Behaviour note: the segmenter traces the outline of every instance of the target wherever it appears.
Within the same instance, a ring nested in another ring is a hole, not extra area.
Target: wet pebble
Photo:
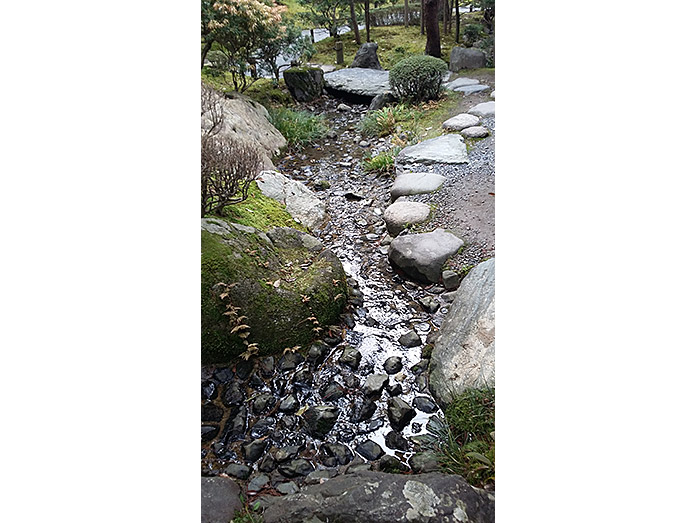
[[[356,452],[369,461],[373,461],[379,459],[384,453],[383,449],[375,442],[371,440],[367,440],[356,447]]]
[[[413,408],[403,400],[397,397],[394,397],[387,401],[387,412],[390,423],[395,430],[402,430],[416,414]]]
[[[383,367],[387,373],[387,374],[392,375],[397,373],[402,370],[403,366],[401,358],[397,356],[390,357],[384,362]]]
[[[411,330],[399,337],[399,342],[403,347],[411,348],[419,346],[422,342],[420,336],[413,330]]]
[[[290,461],[290,462],[279,465],[278,470],[283,476],[291,478],[301,476],[306,476],[311,473],[314,469],[313,465],[306,459],[301,458]]]
[[[360,352],[356,349],[352,347],[348,346],[344,350],[339,360],[339,362],[347,365],[356,371],[360,363],[362,356]]]
[[[233,463],[226,468],[225,471],[226,474],[233,477],[244,480],[248,478],[251,472],[251,467],[241,464]]]
[[[263,418],[258,421],[251,427],[250,432],[251,437],[256,438],[260,438],[265,435],[269,433],[273,430],[275,422],[274,418],[270,417],[266,417],[268,418]]]
[[[428,413],[432,413],[437,411],[438,409],[437,405],[429,398],[425,396],[418,396],[413,399],[412,405],[417,409],[423,412]]]
[[[242,445],[242,451],[244,458],[248,463],[252,463],[258,460],[262,456],[266,449],[269,442],[263,439],[256,439],[248,443]]]

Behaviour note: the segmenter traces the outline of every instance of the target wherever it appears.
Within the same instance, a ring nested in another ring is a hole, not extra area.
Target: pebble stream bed
[[[296,491],[297,485],[342,473],[349,466],[378,468],[378,459],[384,454],[394,457],[390,466],[409,470],[409,460],[416,450],[412,437],[426,434],[430,417],[443,415],[428,391],[427,372],[428,360],[421,357],[429,335],[441,325],[452,298],[441,285],[424,286],[409,281],[392,268],[387,260],[386,227],[381,217],[390,200],[391,177],[365,174],[360,163],[367,149],[359,145],[358,123],[368,107],[353,104],[350,111],[337,111],[340,100],[324,97],[307,108],[317,114],[324,113],[333,131],[325,141],[278,161],[278,171],[315,189],[316,195],[326,203],[328,219],[315,235],[340,258],[347,275],[351,300],[340,324],[326,331],[305,356],[290,351],[282,356],[242,360],[235,366],[202,366],[202,476],[226,474],[246,481],[249,493],[278,491],[286,494]],[[373,152],[392,148],[386,139],[374,139],[369,146]],[[412,329],[418,334],[419,340],[404,346],[398,339]]]

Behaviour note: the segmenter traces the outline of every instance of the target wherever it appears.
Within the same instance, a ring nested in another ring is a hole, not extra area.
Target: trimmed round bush
[[[410,102],[419,102],[424,100],[435,99],[439,96],[443,77],[448,70],[448,66],[443,60],[427,55],[416,55],[401,60],[390,70],[389,77],[390,85],[395,95]]]

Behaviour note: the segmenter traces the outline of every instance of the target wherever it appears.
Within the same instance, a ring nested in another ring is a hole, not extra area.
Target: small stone
[[[313,381],[313,374],[311,370],[307,369],[303,369],[298,371],[293,375],[292,382],[296,384],[301,384],[307,386],[311,386]]]
[[[369,461],[373,461],[380,458],[384,453],[384,452],[380,445],[371,440],[367,440],[356,447],[356,452]]]
[[[388,448],[396,450],[407,451],[409,450],[409,444],[406,438],[399,433],[393,430],[387,433],[385,437],[385,442]]]
[[[275,361],[273,356],[267,356],[269,357],[262,358],[259,362],[259,371],[264,378],[269,378],[273,376],[275,368]]]
[[[208,422],[221,422],[224,413],[222,409],[215,405],[211,404],[207,404],[201,406],[201,421]]]
[[[341,356],[339,362],[347,365],[356,371],[360,363],[362,356],[360,352],[356,349],[352,347],[346,347]]]
[[[290,482],[281,483],[276,486],[276,490],[282,494],[286,495],[294,494],[300,491],[296,483],[292,481],[288,481]]]
[[[228,384],[223,394],[222,399],[223,404],[227,407],[231,407],[234,405],[241,405],[245,400],[245,396],[241,389],[240,382],[234,381]]]
[[[393,456],[385,454],[381,457],[379,463],[378,467],[380,471],[391,473],[399,473],[408,471],[409,467],[402,463],[400,460]]]
[[[388,375],[384,374],[374,374],[367,377],[363,385],[362,390],[365,395],[369,398],[375,399],[375,398],[379,397],[385,385],[388,383],[389,379]]]
[[[329,352],[330,348],[328,344],[324,342],[320,341],[313,343],[308,352],[307,356],[307,360],[317,363],[323,361],[326,356]]]
[[[226,468],[225,471],[226,474],[233,477],[244,480],[248,478],[251,472],[251,468],[245,465],[233,463]]]
[[[438,409],[437,405],[429,398],[424,396],[418,396],[413,399],[412,405],[417,409],[423,412],[430,413],[436,412]]]
[[[475,126],[463,130],[461,133],[465,138],[483,138],[489,135],[489,131],[485,127],[481,126]]]
[[[320,388],[320,393],[323,400],[328,401],[336,401],[341,398],[345,396],[344,388],[335,381],[330,381],[330,382],[321,389]]]
[[[476,116],[485,117],[495,116],[495,101],[490,101],[478,104],[470,109],[468,113]]]
[[[418,300],[421,305],[426,312],[433,313],[437,312],[440,307],[440,303],[436,300],[430,296],[425,296]]]
[[[454,131],[461,131],[467,128],[478,125],[480,120],[477,116],[465,113],[462,113],[451,118],[445,121],[442,125],[443,129]]]
[[[201,438],[202,442],[210,441],[215,438],[218,434],[220,430],[218,426],[212,425],[211,426],[207,425],[203,425],[201,428]]]
[[[299,402],[293,394],[289,394],[280,401],[279,410],[282,412],[295,412],[299,406]]]
[[[442,275],[443,284],[446,290],[452,291],[458,288],[460,283],[459,279],[459,275],[454,271],[450,270],[444,270]]]
[[[409,460],[409,465],[415,473],[426,473],[439,471],[440,468],[437,455],[431,451],[415,453]]]
[[[275,456],[275,460],[281,463],[288,461],[293,458],[296,457],[300,449],[300,446],[286,446],[277,450]]]
[[[286,477],[306,476],[312,472],[314,468],[308,460],[302,458],[293,460],[288,463],[281,464],[278,468],[279,472]]]
[[[298,353],[289,352],[289,353],[284,354],[279,362],[279,368],[282,372],[286,372],[294,370],[305,360],[302,355]]]
[[[230,368],[226,367],[216,371],[214,375],[216,380],[220,383],[226,383],[234,379],[234,372]]]
[[[351,107],[346,104],[342,103],[341,103],[337,106],[337,110],[343,112],[350,111],[351,109]]]
[[[273,430],[274,426],[274,419],[270,417],[266,417],[268,418],[263,418],[258,421],[251,427],[250,432],[251,437],[256,438],[260,438],[265,435],[269,433]]]
[[[274,458],[271,454],[266,454],[259,465],[259,470],[263,472],[271,472],[275,469],[276,465]]]
[[[243,445],[242,446],[242,452],[245,460],[249,463],[253,463],[259,459],[265,451],[269,441],[262,439],[257,439]]]
[[[254,399],[252,406],[252,411],[256,414],[260,414],[265,411],[271,409],[275,404],[275,399],[273,395],[269,393],[263,393],[258,396]]]
[[[369,142],[363,140],[361,141],[360,141],[358,145],[363,148],[366,148],[370,146]]]
[[[325,405],[310,407],[303,415],[307,429],[312,436],[319,438],[324,437],[332,428],[338,418],[338,410],[336,407]]]
[[[356,401],[354,405],[354,409],[350,420],[354,423],[356,423],[370,419],[377,409],[377,405],[372,401],[365,398],[360,397]]]
[[[385,389],[389,396],[393,397],[399,395],[403,393],[403,389],[401,384],[397,383],[394,383],[396,384],[386,386],[386,388]]]
[[[405,401],[397,397],[392,397],[387,403],[388,408],[387,410],[389,422],[395,430],[402,430],[409,422],[409,421],[415,417],[416,413]]]
[[[250,360],[240,360],[237,364],[235,370],[237,375],[239,379],[243,381],[247,379],[252,373],[254,369],[254,361]]]
[[[339,465],[346,465],[352,460],[354,456],[352,451],[345,445],[338,443],[332,444],[329,443],[321,445],[320,450],[328,456],[334,458]]]
[[[402,361],[400,357],[396,356],[389,357],[384,363],[383,366],[388,375],[392,375],[398,373],[403,367]]]
[[[330,469],[318,470],[314,470],[308,474],[305,480],[305,484],[309,485],[322,483],[328,479],[338,476],[338,471],[333,468]]]
[[[417,347],[422,344],[421,338],[419,336],[414,330],[410,330],[399,338],[399,343],[403,346],[409,348]]]
[[[452,303],[457,295],[457,294],[456,290],[452,292],[447,292],[443,294],[442,293],[442,298],[448,303]]]
[[[412,366],[410,370],[415,374],[418,375],[428,369],[429,364],[429,360],[427,359],[421,359],[418,363],[413,366]]]
[[[294,429],[298,421],[298,417],[291,415],[284,415],[281,419],[281,423],[284,428],[288,430]]]
[[[260,490],[269,484],[270,478],[265,474],[258,474],[248,483],[247,490],[256,492]]]
[[[211,401],[217,397],[217,389],[215,383],[210,381],[202,382],[202,400],[206,400]]]

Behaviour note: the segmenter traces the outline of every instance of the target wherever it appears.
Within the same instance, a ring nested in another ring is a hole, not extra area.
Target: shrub
[[[201,141],[201,216],[212,213],[220,216],[225,206],[243,201],[247,198],[250,185],[254,178],[263,168],[263,158],[256,146],[238,140],[228,135],[212,135],[204,134]]]
[[[306,145],[314,140],[324,137],[328,129],[323,117],[313,115],[306,111],[296,111],[285,108],[270,108],[269,113],[271,122],[287,140],[289,147]]]
[[[466,24],[462,29],[462,34],[465,39],[465,45],[468,47],[472,47],[477,40],[481,37],[484,31],[484,27],[480,24]]]
[[[448,70],[447,64],[440,59],[426,55],[407,57],[398,63],[390,70],[389,77],[390,85],[394,93],[400,98],[413,103],[425,100],[438,98],[440,92],[443,76]]]

